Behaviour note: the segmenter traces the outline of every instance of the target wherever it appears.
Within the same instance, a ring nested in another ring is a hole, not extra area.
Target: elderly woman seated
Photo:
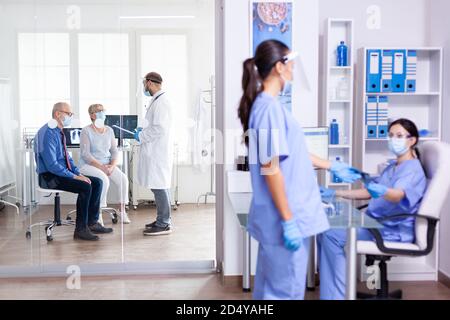
[[[105,108],[100,104],[93,104],[88,108],[89,115],[92,122],[89,126],[84,127],[81,133],[80,140],[81,153],[80,162],[80,170],[83,174],[100,178],[103,182],[100,207],[103,208],[107,207],[107,194],[111,181],[118,187],[120,195],[120,214],[123,223],[130,223],[127,213],[125,209],[125,204],[128,203],[128,178],[117,166],[119,152],[117,148],[117,142],[114,135],[113,129],[104,125],[105,116]],[[102,217],[100,214],[99,222],[103,225]]]

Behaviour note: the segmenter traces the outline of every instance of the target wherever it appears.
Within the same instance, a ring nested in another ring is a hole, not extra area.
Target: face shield
[[[147,79],[145,78],[140,78],[138,81],[138,83],[136,93],[136,97],[138,98],[144,96],[144,97],[148,97],[148,95],[146,93],[146,85]]]
[[[288,68],[288,73],[290,73],[290,79],[283,79],[291,82],[290,88],[284,88],[285,95],[291,95],[292,91],[303,90],[310,91],[310,85],[307,75],[306,77],[305,68],[301,56],[298,52],[291,52],[283,58],[283,62]],[[287,75],[284,76],[287,78]]]

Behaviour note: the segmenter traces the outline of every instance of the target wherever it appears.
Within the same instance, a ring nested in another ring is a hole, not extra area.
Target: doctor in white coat
[[[147,110],[143,128],[137,128],[135,134],[135,138],[140,144],[140,152],[138,166],[138,175],[137,180],[140,185],[150,189],[154,193],[157,211],[157,217],[155,221],[145,226],[144,235],[149,236],[154,236],[168,234],[172,232],[171,225],[171,215],[170,190],[172,177],[173,157],[172,116],[172,108],[165,93],[162,89],[162,78],[157,72],[151,72],[146,75],[143,81],[144,89],[144,94],[153,98]]]

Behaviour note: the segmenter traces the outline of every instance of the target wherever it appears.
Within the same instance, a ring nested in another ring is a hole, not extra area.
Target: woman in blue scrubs
[[[316,166],[329,169],[346,181],[352,182],[359,178],[346,164],[332,163],[309,155],[301,126],[289,111],[278,102],[279,93],[287,89],[289,82],[293,80],[294,55],[287,46],[277,40],[269,40],[259,44],[254,57],[245,61],[242,83],[244,93],[241,100],[238,113],[244,129],[247,144],[249,148],[249,161],[253,191],[253,197],[249,215],[248,230],[251,236],[259,242],[259,246],[254,295],[254,299],[303,299],[304,295],[308,254],[308,237],[321,233],[329,228],[328,221],[322,205],[320,193],[312,163]]]
[[[419,141],[419,134],[416,126],[412,121],[405,119],[399,119],[391,124],[389,128],[389,149],[398,159],[393,160],[380,176],[370,183],[363,189],[346,191],[342,190],[335,192],[329,189],[322,190],[330,196],[334,194],[339,197],[350,199],[367,200],[371,198],[366,214],[376,219],[401,214],[409,214],[413,215],[417,213],[422,199],[426,190],[427,184],[425,173],[418,158],[419,154],[415,147]],[[346,282],[345,259],[346,232],[342,230],[331,230],[319,236],[320,272],[320,293],[321,299],[330,300],[344,299]],[[398,219],[388,222],[383,222],[384,227],[380,231],[385,241],[394,242],[411,243],[415,241],[414,217],[403,219]],[[372,234],[366,229],[360,229],[358,233],[358,240],[374,240]]]

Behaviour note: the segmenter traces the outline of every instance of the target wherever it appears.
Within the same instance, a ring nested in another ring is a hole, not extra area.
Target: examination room
[[[450,129],[446,122],[450,117],[450,43],[449,0],[0,0],[0,300],[166,300],[174,311],[180,300],[230,300],[251,302],[263,300],[450,300]]]

